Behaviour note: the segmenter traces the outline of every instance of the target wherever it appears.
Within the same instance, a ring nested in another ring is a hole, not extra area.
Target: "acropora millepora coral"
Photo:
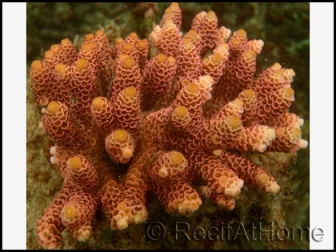
[[[57,168],[64,181],[64,186],[37,222],[36,231],[40,246],[51,250],[60,244],[63,231],[66,227],[77,240],[86,241],[92,233],[92,219],[98,207],[106,213],[112,229],[121,230],[132,224],[142,223],[147,219],[146,194],[149,190],[155,192],[168,212],[191,216],[202,204],[201,193],[219,207],[231,210],[235,207],[235,199],[244,185],[275,195],[281,189],[273,175],[241,156],[241,152],[260,152],[271,151],[294,152],[307,146],[307,141],[300,138],[303,119],[288,111],[294,99],[294,91],[290,86],[296,73],[291,69],[284,69],[277,62],[256,77],[256,58],[265,43],[261,40],[248,40],[247,34],[243,29],[233,32],[223,26],[219,28],[216,14],[212,11],[198,13],[192,21],[191,29],[185,35],[181,31],[182,12],[177,3],[173,3],[166,9],[159,25],[155,26],[148,39],[140,39],[136,33],[131,33],[125,38],[118,38],[111,46],[103,29],[86,35],[78,52],[70,40],[66,38],[46,52],[43,61],[35,60],[30,68],[31,88],[39,104],[42,108],[43,118],[40,125],[52,143],[50,160]],[[120,178],[116,176],[116,170],[122,170]]]

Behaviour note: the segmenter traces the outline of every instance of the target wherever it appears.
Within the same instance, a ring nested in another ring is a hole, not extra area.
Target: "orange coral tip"
[[[221,54],[217,52],[217,53],[214,54],[212,58],[213,63],[216,64],[220,64],[223,58],[222,58]]]
[[[291,134],[295,137],[297,138],[301,138],[301,129],[299,128],[294,127],[290,129]]]
[[[68,38],[64,38],[66,39],[61,40],[61,45],[63,45],[63,46],[71,44],[71,42]]]
[[[251,50],[248,50],[244,52],[244,56],[246,57],[247,61],[250,61],[255,60],[257,55],[256,55],[255,51]]]
[[[241,43],[241,41],[239,39],[235,38],[234,37],[231,41],[231,45],[235,47],[239,47]]]
[[[55,53],[58,53],[60,46],[57,44],[55,44],[51,46],[50,49],[52,51]]]
[[[117,39],[116,37],[115,44],[119,45],[123,43],[124,39],[120,37],[118,37]]]
[[[148,40],[146,39],[142,39],[144,40],[139,40],[137,44],[139,49],[141,50],[145,50],[148,46]]]
[[[31,69],[34,70],[41,70],[42,68],[42,62],[38,60],[34,60],[31,65]]]
[[[55,113],[59,111],[60,107],[56,101],[53,101],[49,103],[47,108],[50,113]]]
[[[288,96],[293,96],[294,94],[294,90],[291,88],[286,88],[285,91]]]
[[[124,130],[117,130],[115,133],[116,140],[121,143],[123,143],[127,141],[128,137],[128,133]]]
[[[89,64],[89,62],[85,59],[81,59],[77,60],[77,61],[75,65],[78,70],[83,70],[88,68]]]
[[[137,92],[136,88],[133,86],[129,86],[131,87],[127,87],[124,92],[125,95],[129,97],[131,97],[131,98],[136,96]]]
[[[228,122],[231,128],[235,129],[240,127],[241,125],[241,119],[239,117],[235,116],[230,116],[228,120],[229,120]]]
[[[131,51],[132,49],[133,51],[133,45],[130,43],[125,43],[123,46],[123,50],[127,52]]]
[[[268,178],[267,174],[263,173],[261,174],[257,177],[257,182],[262,185],[266,185],[269,181],[269,176]]]
[[[187,91],[194,94],[198,93],[200,89],[199,90],[199,86],[196,84],[192,83],[187,86]]]
[[[96,31],[95,35],[98,37],[103,37],[105,33],[104,32],[104,31],[100,29]]]
[[[175,152],[171,157],[171,160],[173,164],[177,165],[181,164],[184,159],[184,158],[183,154],[179,152]]]
[[[243,29],[239,29],[237,32],[238,37],[243,38],[245,38],[247,35],[246,31]]]
[[[92,102],[92,104],[96,109],[100,109],[103,108],[104,104],[104,102],[102,98],[100,97],[95,98]]]
[[[183,118],[188,112],[189,111],[185,108],[187,107],[181,106],[179,106],[175,108],[174,111],[175,115],[181,118]]]
[[[156,57],[157,61],[160,63],[165,63],[167,59],[167,56],[166,55],[161,53],[162,54],[158,54]]]
[[[209,11],[207,14],[207,18],[211,20],[216,20],[217,18],[216,14],[212,11]]]
[[[71,169],[76,170],[80,169],[82,165],[81,159],[78,157],[72,157],[74,158],[70,158],[68,161],[68,164]]]
[[[64,64],[60,63],[59,63],[55,65],[55,69],[56,73],[62,76],[64,76],[65,72],[66,72],[66,68]]]
[[[173,11],[171,7],[169,7],[165,10],[165,14],[169,14],[173,12],[171,11]]]
[[[45,52],[45,58],[50,58],[54,57],[54,52],[50,50],[49,50]]]
[[[134,67],[134,66],[136,63],[132,57],[128,57],[124,59],[123,62],[123,67],[126,68],[130,68]]]
[[[62,213],[63,211],[63,215],[68,219],[72,219],[76,217],[75,216],[77,215],[77,210],[73,205],[69,205],[65,207],[64,206]]]
[[[84,44],[82,45],[80,50],[84,52],[88,52],[92,51],[92,47],[91,47],[90,43],[86,43],[88,44]]]
[[[84,36],[86,37],[84,39],[88,41],[90,41],[94,39],[94,34],[90,33]]]
[[[246,98],[248,99],[252,99],[254,97],[255,93],[252,89],[248,89],[247,91],[246,89],[244,93]]]
[[[138,36],[135,32],[131,32],[133,33],[130,33],[129,37],[133,39],[137,39],[138,37]]]

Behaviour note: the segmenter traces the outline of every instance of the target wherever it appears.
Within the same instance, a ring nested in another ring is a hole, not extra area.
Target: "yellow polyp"
[[[225,176],[221,176],[219,179],[219,184],[223,184],[222,185],[227,183],[228,182],[228,178]]]
[[[144,49],[148,48],[148,40],[146,39],[142,39],[144,40],[139,40],[137,44],[138,45],[138,49],[142,50],[146,50]]]
[[[241,107],[241,109],[244,105],[244,103],[241,99],[237,98],[232,102],[236,105],[235,106]]]
[[[284,77],[284,71],[283,69],[279,69],[277,70],[273,73],[272,78],[280,81],[281,82],[283,81]]]
[[[246,98],[250,100],[255,96],[255,92],[251,89],[248,89],[247,91],[246,89],[244,93]]]
[[[65,75],[66,69],[65,65],[61,63],[59,63],[55,65],[55,72],[60,75],[63,76]]]
[[[187,91],[194,94],[198,93],[200,89],[199,90],[199,86],[196,84],[192,83],[187,86]]]
[[[240,127],[241,125],[241,119],[239,117],[235,116],[231,116],[228,120],[228,122],[231,128],[235,129]]]
[[[209,11],[207,14],[207,18],[211,20],[216,20],[217,18],[216,14],[212,11]]]
[[[52,51],[55,53],[58,53],[60,46],[57,44],[55,44],[51,46],[50,49]]]
[[[285,75],[289,77],[294,77],[295,75],[295,71],[292,69],[286,69],[285,71]]]
[[[175,152],[171,157],[170,160],[171,160],[173,164],[178,165],[182,163],[184,159],[184,158],[183,154],[179,152]]]
[[[241,43],[241,41],[239,39],[235,38],[234,37],[231,41],[231,45],[234,47],[239,47]]]
[[[291,88],[287,88],[283,89],[281,94],[283,99],[290,101],[294,101],[295,97],[294,99],[294,90]]]
[[[34,60],[31,65],[31,69],[34,70],[41,70],[42,68],[42,62],[38,60]]]
[[[103,37],[105,33],[104,32],[104,31],[99,29],[99,30],[96,31],[95,35],[98,37]]]
[[[183,106],[179,106],[174,109],[174,113],[177,117],[182,118],[186,116],[188,112],[187,108]]]
[[[174,9],[179,8],[179,4],[176,2],[172,2],[170,6],[171,7]]]
[[[212,56],[212,60],[215,65],[220,64],[221,63],[223,58],[222,58],[221,54],[217,52],[218,53],[216,53]]]
[[[118,142],[123,143],[127,141],[128,137],[128,133],[124,130],[117,130],[115,133],[115,137]]]
[[[50,58],[54,57],[54,52],[50,50],[48,50],[49,51],[46,51],[44,56],[46,57],[44,58]]]
[[[138,36],[135,32],[131,32],[133,33],[130,33],[129,37],[133,39],[137,39],[138,37]]]
[[[241,38],[246,38],[247,36],[247,34],[245,30],[243,29],[239,29],[237,32],[238,37]]]
[[[118,61],[122,62],[123,60],[129,57],[127,54],[120,54],[118,57]]]
[[[84,52],[91,52],[92,50],[91,43],[86,43],[88,44],[84,44],[82,45],[80,50]]]
[[[213,152],[212,153],[216,156],[220,156],[222,152],[220,149],[216,149],[218,150],[213,150]]]
[[[116,37],[115,44],[118,45],[119,45],[123,43],[124,39],[120,37],[118,37],[117,39]]]
[[[130,52],[132,50],[133,50],[134,47],[133,46],[131,43],[125,43],[122,48],[123,48],[123,51]]]
[[[126,203],[124,202],[122,202],[118,204],[117,207],[118,210],[123,210],[124,211],[127,207]]]
[[[165,63],[167,59],[167,56],[164,54],[160,53],[160,54],[156,56],[157,61],[160,63]]]
[[[286,88],[284,91],[286,96],[289,96],[290,97],[294,95],[294,90],[291,88]]]
[[[75,218],[77,214],[77,210],[75,206],[71,205],[66,206],[64,207],[62,212],[63,212],[64,217],[66,217],[68,219],[73,219]]]
[[[212,142],[217,145],[220,143],[220,139],[218,139],[216,135],[213,135],[211,138]]]
[[[94,34],[90,33],[90,34],[85,35],[85,40],[90,41],[94,39]]]
[[[124,92],[125,96],[132,98],[136,96],[137,92],[136,88],[133,86],[129,86],[131,87],[127,87]]]
[[[93,41],[93,42],[88,43],[91,47],[92,49],[96,49],[98,47],[97,43]]]
[[[301,138],[301,129],[299,128],[294,127],[290,129],[291,134],[296,138]]]
[[[171,7],[169,7],[165,10],[165,14],[169,14],[173,12],[171,11],[173,11]]]
[[[66,39],[61,40],[61,45],[65,46],[71,44],[71,42],[68,38],[64,38]]]
[[[47,108],[50,113],[55,113],[59,111],[60,107],[57,102],[53,101],[49,103]]]
[[[130,159],[133,155],[133,150],[128,148],[126,149],[124,149],[122,153],[123,158],[128,159]]]
[[[135,66],[136,63],[132,57],[128,57],[124,59],[122,63],[124,68],[128,68],[129,69]]]
[[[95,98],[92,102],[92,104],[96,109],[100,109],[103,108],[104,104],[104,100],[100,97]]]
[[[187,46],[192,44],[191,38],[184,38],[182,42],[183,46]]]
[[[174,24],[172,19],[168,18],[170,19],[165,20],[165,24],[163,25],[167,26],[170,26]]]
[[[163,167],[159,170],[158,175],[162,178],[166,178],[169,174],[169,173],[166,167]]]
[[[262,185],[266,185],[269,181],[269,177],[267,176],[268,175],[263,173],[257,177],[257,182]]]
[[[192,29],[190,30],[189,31],[187,34],[190,38],[191,35],[192,38],[197,36],[197,34],[196,30]]]
[[[256,54],[253,50],[248,50],[244,52],[244,55],[247,61],[251,61],[255,60],[257,55]]]
[[[74,158],[70,158],[68,161],[68,164],[71,169],[73,170],[77,170],[81,168],[82,164],[81,159],[78,157],[72,157]]]
[[[277,128],[276,131],[276,136],[278,137],[284,134],[284,129],[282,128]]]
[[[81,70],[87,69],[89,65],[89,62],[85,59],[81,59],[77,60],[76,64],[75,62],[76,69]]]
[[[221,43],[220,46],[222,49],[223,50],[228,51],[229,49],[229,44],[227,43]]]
[[[175,65],[176,63],[176,59],[174,57],[170,56],[167,58],[167,60],[171,65]]]

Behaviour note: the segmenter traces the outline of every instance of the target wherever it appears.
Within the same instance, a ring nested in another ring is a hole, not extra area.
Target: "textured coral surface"
[[[307,146],[307,142],[300,137],[303,119],[288,111],[294,100],[294,90],[290,87],[296,73],[291,69],[282,68],[280,64],[276,63],[256,75],[256,56],[261,53],[264,42],[260,40],[248,40],[246,32],[242,29],[232,32],[227,28],[219,26],[216,14],[211,11],[198,13],[193,20],[189,32],[180,34],[181,10],[174,2],[165,12],[160,25],[155,26],[147,39],[142,40],[134,33],[110,43],[103,29],[86,35],[78,52],[69,40],[63,40],[46,51],[43,61],[33,61],[30,70],[30,86],[43,113],[40,130],[45,132],[45,149],[50,160],[63,179],[63,186],[37,223],[35,234],[40,246],[50,249],[61,245],[63,229],[77,241],[89,242],[94,231],[95,212],[102,216],[112,230],[133,229],[129,225],[142,223],[151,218],[151,198],[157,198],[168,213],[189,216],[197,213],[207,199],[224,211],[234,209],[239,200],[241,190],[249,187],[272,194],[281,193],[279,177],[246,158],[252,152],[263,153],[258,155],[272,157],[273,153],[268,151],[293,153]]]

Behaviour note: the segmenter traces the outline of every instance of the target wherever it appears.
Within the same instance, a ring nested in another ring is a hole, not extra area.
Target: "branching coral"
[[[132,33],[124,39],[119,37],[111,47],[104,31],[99,30],[94,34],[87,34],[78,53],[68,39],[63,39],[60,45],[54,45],[46,53],[43,61],[33,61],[30,72],[31,86],[44,115],[40,125],[54,145],[50,149],[51,161],[58,169],[64,180],[64,187],[45,212],[37,224],[36,230],[40,246],[50,249],[57,247],[62,239],[61,232],[66,227],[79,242],[88,239],[92,231],[91,221],[98,206],[107,214],[112,229],[122,230],[133,224],[142,223],[147,219],[146,194],[148,190],[155,192],[169,213],[177,213],[188,216],[193,214],[202,204],[202,200],[195,188],[201,185],[207,190],[206,196],[220,207],[232,210],[235,206],[235,199],[244,185],[275,194],[281,189],[271,174],[238,154],[250,151],[256,152],[275,151],[294,152],[307,146],[307,142],[301,138],[302,119],[288,111],[294,99],[294,91],[290,86],[295,74],[292,69],[284,69],[277,62],[256,77],[256,59],[264,44],[262,40],[248,40],[246,32],[241,29],[233,33],[225,27],[218,28],[218,21],[215,12],[200,12],[193,20],[191,30],[183,35],[180,30],[182,15],[177,3],[173,3],[166,11],[159,25],[155,26],[150,36],[152,47],[147,39],[140,40],[137,34]],[[121,180],[117,180],[114,175],[116,169],[121,170]]]

